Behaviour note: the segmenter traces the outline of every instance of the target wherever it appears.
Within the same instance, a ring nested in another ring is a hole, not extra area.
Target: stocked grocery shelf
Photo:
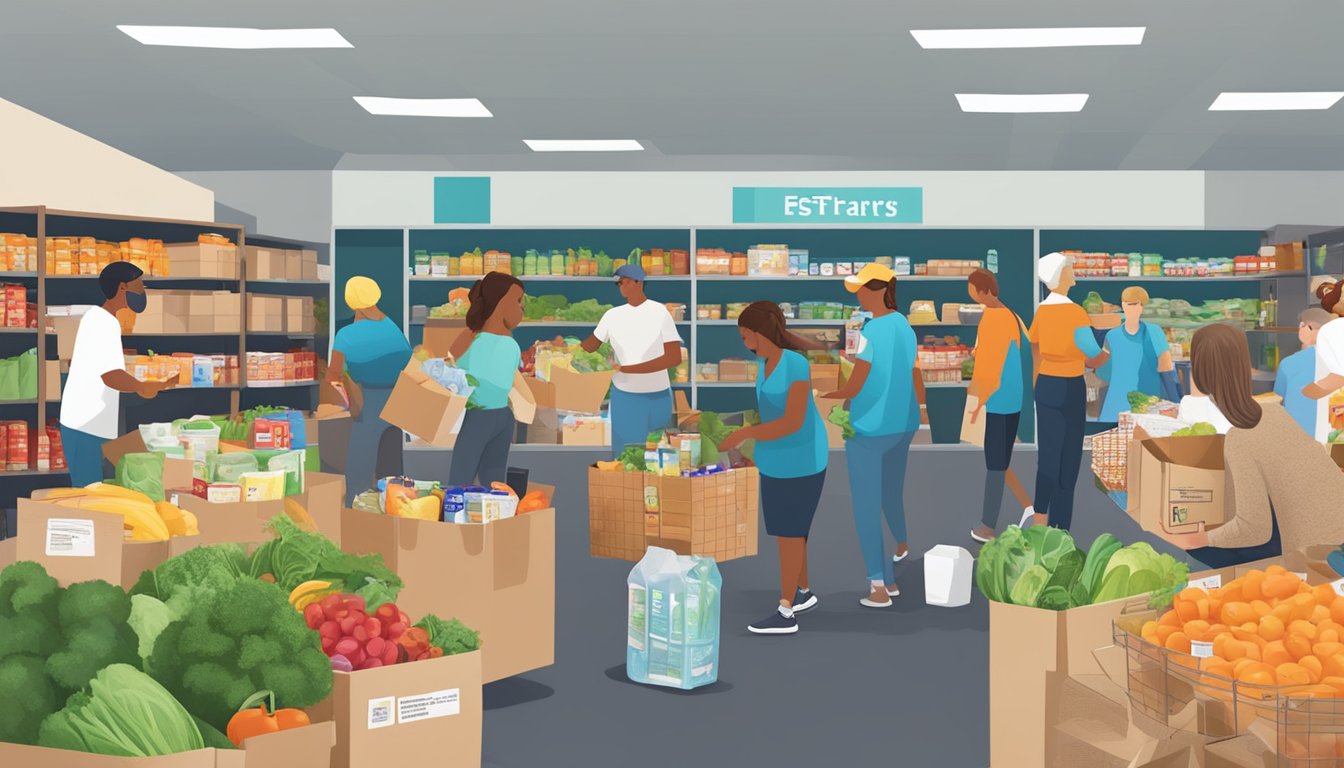
[[[282,331],[247,331],[246,336],[298,339],[304,340],[317,338],[315,333],[294,333]]]
[[[567,328],[580,327],[595,327],[598,321],[523,321],[519,327],[563,327]],[[416,326],[422,326],[426,325],[426,321],[416,320],[412,320],[409,325]],[[675,325],[682,326],[689,326],[693,323],[689,321],[677,321]],[[430,320],[435,320],[440,318],[430,318]]]
[[[31,335],[36,335],[39,331],[35,328],[20,328],[0,327],[0,334]]]
[[[38,470],[34,469],[31,470],[0,471],[0,477],[38,476],[68,476],[68,470]]]
[[[618,279],[613,276],[604,277],[590,276],[542,275],[519,275],[518,278],[524,282],[543,281],[570,282],[590,282],[613,283]],[[412,275],[409,279],[414,282],[474,282],[481,279],[482,275],[436,276],[420,276]],[[648,275],[647,282],[654,282],[663,281],[672,282],[691,281],[692,275]]]
[[[695,281],[700,282],[802,282],[815,281],[828,282],[844,281],[846,276],[782,275],[695,275]],[[898,284],[904,282],[966,282],[967,276],[896,275]]]
[[[147,284],[165,285],[178,284],[215,283],[239,283],[241,278],[231,277],[176,276],[158,276],[146,275],[141,279]],[[47,275],[45,279],[60,281],[96,281],[99,277],[95,275]]]
[[[151,332],[141,333],[133,332],[125,338],[159,338],[166,337],[170,338],[183,337],[228,337],[237,338],[238,332]]]
[[[34,278],[38,277],[38,273],[33,271],[0,271],[0,280],[12,278]]]
[[[1235,275],[1214,275],[1201,277],[1193,276],[1144,276],[1140,277],[1122,276],[1076,276],[1075,280],[1079,283],[1114,282],[1177,282],[1189,284],[1193,283],[1236,282],[1242,281],[1247,282],[1285,278],[1301,278],[1305,276],[1305,272],[1297,271],[1295,272],[1281,272]]]
[[[331,282],[322,280],[288,279],[256,279],[248,278],[247,283],[254,285],[291,285],[314,286],[329,286]]]
[[[294,388],[313,387],[317,386],[321,383],[317,381],[307,381],[303,382],[250,382],[243,388],[250,389],[279,389]]]

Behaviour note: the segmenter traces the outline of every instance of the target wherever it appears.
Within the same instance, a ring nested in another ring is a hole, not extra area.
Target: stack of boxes
[[[256,246],[245,246],[244,251],[246,266],[246,279],[251,280],[317,280],[317,253],[313,250],[296,250],[272,248]]]
[[[280,333],[286,330],[286,297],[280,296],[249,295],[247,305],[247,331],[261,333]]]
[[[311,334],[315,333],[314,301],[312,297],[302,297],[286,296],[284,303],[285,310],[284,329],[287,333],[296,334]]]
[[[220,236],[201,235],[201,241],[194,243],[172,244],[167,245],[167,262],[170,266],[170,274],[175,277],[200,278],[235,279],[239,278],[238,247]]]
[[[35,272],[37,268],[37,244],[36,239],[26,235],[9,233],[0,233],[0,272],[10,271],[21,272]]]
[[[146,309],[136,317],[134,334],[161,334],[238,333],[240,329],[240,294],[224,291],[203,291],[147,290],[147,300]]]
[[[29,328],[36,327],[36,305],[28,303],[26,286],[14,284],[5,284],[0,287],[0,296],[3,300],[3,326],[9,328]]]
[[[212,354],[175,353],[170,355],[125,355],[126,368],[134,377],[143,381],[165,381],[176,374],[179,388],[236,387],[240,385],[238,356],[234,355]]]
[[[316,380],[316,353],[305,351],[294,351],[282,353],[248,352],[246,357],[248,386],[253,387],[279,386],[311,382]]]
[[[963,381],[962,365],[970,358],[970,349],[959,343],[950,343],[950,339],[943,340],[930,337],[918,349],[918,366],[926,383],[954,383]]]

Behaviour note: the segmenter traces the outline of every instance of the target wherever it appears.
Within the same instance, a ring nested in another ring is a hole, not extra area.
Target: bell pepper
[[[254,694],[243,703],[238,712],[231,717],[226,728],[226,737],[239,747],[248,738],[309,725],[311,720],[303,710],[291,708],[276,710],[274,693],[268,689]],[[269,711],[266,704],[269,700]]]

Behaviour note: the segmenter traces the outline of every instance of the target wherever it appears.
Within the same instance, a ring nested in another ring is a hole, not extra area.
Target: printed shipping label
[[[395,697],[383,697],[368,700],[368,726],[369,730],[392,726],[396,724],[395,716],[396,702]]]
[[[397,723],[403,724],[436,718],[459,715],[460,711],[460,689],[446,689],[416,696],[402,697],[397,700]]]
[[[94,524],[92,520],[82,519],[50,519],[47,525],[45,553],[49,557],[94,557],[95,551]]]
[[[1191,655],[1196,658],[1210,658],[1214,655],[1213,648],[1213,643],[1200,641],[1191,641]]]
[[[1199,588],[1209,590],[1220,588],[1222,585],[1221,574],[1217,574],[1201,579],[1191,580],[1187,586],[1191,588]]]

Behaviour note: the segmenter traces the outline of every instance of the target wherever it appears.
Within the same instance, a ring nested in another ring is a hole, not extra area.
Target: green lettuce
[[[1032,565],[1019,577],[1010,590],[1009,599],[1014,605],[1035,606],[1041,593],[1047,585],[1050,579],[1050,574],[1042,565]]]
[[[1146,542],[1138,542],[1113,553],[1107,565],[1099,588],[1092,601],[1100,603],[1155,591],[1169,590],[1187,581],[1189,567],[1168,555],[1158,553]]]
[[[148,675],[127,664],[112,664],[100,671],[89,683],[89,691],[73,694],[64,708],[43,721],[38,738],[38,746],[106,755],[130,757],[152,757],[202,749],[205,741],[192,717],[171,693]]]

